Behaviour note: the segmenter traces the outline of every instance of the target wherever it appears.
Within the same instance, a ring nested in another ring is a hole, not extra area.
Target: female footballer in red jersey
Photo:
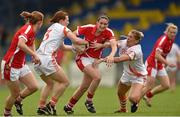
[[[113,62],[113,58],[115,54],[117,49],[116,42],[113,31],[112,30],[108,28],[109,19],[107,16],[103,15],[98,18],[96,25],[88,24],[90,25],[79,26],[76,31],[73,32],[77,35],[83,35],[86,41],[87,40],[90,44],[90,46],[86,49],[84,53],[80,54],[77,55],[76,59],[76,63],[79,68],[83,73],[84,75],[83,80],[81,84],[77,90],[75,91],[73,95],[69,101],[64,107],[64,111],[68,114],[72,114],[73,112],[72,108],[74,107],[74,106],[86,91],[87,91],[87,98],[85,102],[85,105],[88,111],[92,113],[96,113],[96,111],[93,104],[93,97],[98,86],[100,82],[101,78],[100,72],[98,68],[93,66],[93,62],[101,57],[102,49],[104,48],[95,48],[94,45],[96,43],[102,44],[106,42],[107,41],[109,41],[112,49],[111,53],[105,58],[107,58],[107,62],[109,65]]]
[[[13,38],[10,46],[7,52],[2,61],[1,66],[2,79],[5,79],[7,85],[10,91],[10,95],[7,98],[5,103],[4,116],[11,116],[11,110],[13,105],[15,104],[17,112],[21,115],[23,115],[22,106],[21,101],[28,96],[35,92],[38,88],[38,84],[34,76],[27,65],[25,63],[25,58],[26,54],[28,54],[32,56],[33,60],[32,60],[34,64],[40,64],[40,60],[36,53],[35,52],[35,45],[34,43],[35,35],[42,25],[44,16],[41,12],[37,11],[34,11],[31,13],[23,11],[20,15],[22,17],[26,20],[28,21],[25,25],[20,28],[15,34]],[[21,91],[19,81],[23,83],[26,87],[22,90]]]
[[[146,68],[148,72],[147,84],[146,85],[143,90],[143,94],[146,93],[145,97],[144,95],[144,100],[145,100],[147,105],[150,106],[151,106],[150,100],[153,96],[166,90],[170,88],[170,83],[169,78],[166,71],[164,66],[175,67],[176,67],[176,65],[166,60],[166,56],[167,56],[171,49],[178,31],[178,27],[172,23],[168,23],[167,25],[168,25],[163,35],[157,40],[151,53],[148,57],[146,61]],[[154,86],[156,78],[160,81],[160,85]]]

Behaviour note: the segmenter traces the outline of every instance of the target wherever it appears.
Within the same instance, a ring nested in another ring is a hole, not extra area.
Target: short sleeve
[[[18,38],[22,38],[27,42],[31,33],[32,28],[31,25],[27,25],[29,26],[26,26],[20,30],[20,34],[19,34]]]
[[[179,46],[176,44],[174,44],[175,51],[179,56],[180,54]]]
[[[132,60],[137,60],[139,55],[140,55],[140,53],[139,48],[140,50],[139,46],[135,46],[128,48],[128,49],[126,53],[130,58]]]
[[[135,57],[136,55],[134,51],[127,51],[126,53],[130,58],[131,60],[135,60]]]
[[[72,31],[68,28],[66,27],[64,27],[63,32],[66,37],[67,35],[67,33]]]
[[[127,40],[118,40],[118,45],[117,43],[118,47],[118,48],[122,48],[124,44],[125,46],[127,42]]]
[[[79,35],[83,35],[87,32],[88,28],[88,27],[92,26],[91,27],[93,26],[89,24],[90,25],[78,26],[77,29],[77,34]]]
[[[165,35],[161,37],[159,38],[161,38],[160,41],[157,46],[156,50],[160,50],[158,51],[162,52],[166,42],[165,39],[166,41],[166,36]]]
[[[27,42],[28,41],[27,38],[28,38],[27,35],[26,35],[22,33],[21,33],[18,38],[18,39],[22,38]]]
[[[115,37],[114,33],[111,29],[107,28],[107,30],[106,34],[107,38],[109,41],[113,39],[115,39]]]

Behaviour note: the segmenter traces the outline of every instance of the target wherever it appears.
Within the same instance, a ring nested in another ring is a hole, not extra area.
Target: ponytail
[[[27,12],[28,11],[24,11],[19,15],[24,18],[25,22],[26,21],[31,17],[32,17],[31,13]]]
[[[41,12],[37,11],[33,11],[32,13],[26,12],[28,11],[24,11],[19,15],[25,19],[25,21],[29,21],[30,23],[35,24],[39,21],[43,21],[44,17],[44,16]]]

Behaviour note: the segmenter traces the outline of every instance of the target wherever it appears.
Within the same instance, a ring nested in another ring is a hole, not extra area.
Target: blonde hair
[[[144,34],[140,31],[134,29],[130,31],[133,35],[134,34],[135,39],[140,41],[140,39],[141,41],[143,37],[144,39]]]
[[[44,17],[43,13],[42,13],[38,11],[34,11],[30,13],[31,12],[24,11],[19,15],[22,17],[27,21],[28,21],[33,24],[35,24],[39,21],[43,21]]]
[[[167,26],[165,31],[164,32],[166,35],[167,33],[168,32],[170,28],[177,29],[178,32],[178,28],[175,24],[171,23],[166,23]]]

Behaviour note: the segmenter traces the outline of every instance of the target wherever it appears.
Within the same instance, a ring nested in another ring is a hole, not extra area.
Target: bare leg
[[[73,95],[70,99],[68,103],[64,106],[64,111],[68,114],[73,114],[74,111],[72,109],[78,101],[87,90],[90,85],[92,81],[92,80],[89,76],[88,77],[85,73],[81,84],[73,94]]]
[[[10,95],[6,98],[5,106],[4,115],[11,115],[11,111],[12,107],[14,104],[16,100],[16,99],[19,95],[20,94],[19,81],[10,81],[6,80],[6,83],[10,91]]]
[[[91,83],[89,89],[88,87],[88,92],[92,94],[94,94],[100,83],[101,79],[100,70],[99,72],[98,68],[96,68],[90,69],[92,68],[88,69],[88,71],[84,71],[85,73],[93,79]]]
[[[168,73],[170,81],[170,87],[171,91],[174,91],[176,86],[176,71],[169,71]]]
[[[169,89],[170,85],[169,79],[168,76],[158,76],[160,77],[156,77],[160,80],[160,85],[157,86],[152,89],[151,92],[154,96],[155,95],[164,91],[168,89]]]
[[[155,78],[150,76],[148,76],[147,79],[147,81],[145,85],[142,90],[141,96],[143,99],[143,97],[146,93],[146,92],[150,90],[154,87],[155,83]]]
[[[96,111],[93,104],[93,98],[95,94],[95,92],[97,89],[101,80],[101,76],[99,71],[97,67],[88,66],[88,68],[87,66],[84,70],[84,73],[88,75],[91,79],[93,79],[88,89],[87,96],[86,100],[85,105],[88,111],[92,113],[96,113]]]
[[[78,88],[74,93],[72,97],[77,100],[79,100],[85,92],[86,92],[92,81],[92,79],[85,74],[84,73],[84,77],[81,84]]]
[[[129,99],[131,103],[139,103],[139,102],[141,98],[141,93],[144,86],[141,84],[134,83],[131,85],[131,89],[129,95]]]
[[[117,113],[121,112],[119,113],[123,112],[127,112],[126,103],[127,99],[126,94],[127,92],[130,88],[131,87],[124,84],[120,82],[122,81],[119,80],[117,93],[120,105],[120,106],[119,110],[115,111],[115,113]]]
[[[48,77],[44,76],[46,75],[41,75],[41,79],[47,84],[42,88],[40,97],[39,106],[40,108],[44,108],[46,104],[46,102],[48,98],[48,97],[51,93],[53,88],[53,84],[54,84],[52,79]]]
[[[129,99],[131,103],[131,111],[132,113],[136,112],[138,108],[138,104],[141,98],[141,92],[143,88],[143,85],[142,84],[134,83],[131,85],[131,89],[129,95]]]
[[[25,83],[26,88],[21,91],[20,93],[21,97],[25,98],[26,97],[32,94],[36,91],[38,90],[38,83],[33,74],[31,72],[29,73],[28,74],[24,76],[19,79],[24,85]]]
[[[61,67],[59,67],[59,70],[55,73],[53,73],[53,74],[48,77],[50,77],[55,81],[56,81],[54,85],[52,96],[53,97],[57,99],[59,99],[60,96],[62,96],[65,90],[69,85],[69,82],[67,77],[65,73]]]

